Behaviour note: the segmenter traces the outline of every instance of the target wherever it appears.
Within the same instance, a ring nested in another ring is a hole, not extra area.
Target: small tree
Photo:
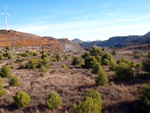
[[[9,66],[5,65],[1,68],[0,76],[3,77],[7,77],[7,78],[11,77],[11,70]]]
[[[110,64],[109,60],[105,58],[103,61],[103,64],[106,65],[106,66]]]
[[[67,60],[70,58],[67,56],[64,57],[66,61]]]
[[[38,53],[37,52],[33,52],[33,56],[38,56]]]
[[[1,77],[0,78],[0,97],[5,94],[5,90],[3,86],[3,81]]]
[[[12,86],[19,86],[20,84],[18,78],[14,76],[14,77],[11,78],[9,82],[9,85]]]
[[[84,63],[84,61],[82,57],[80,56],[74,56],[72,61],[72,65],[80,65]]]
[[[82,55],[82,58],[85,59],[91,55],[89,51],[88,51],[86,52]]]
[[[40,68],[41,72],[47,72],[47,68],[46,70],[45,66],[42,65]]]
[[[66,65],[64,64],[63,63],[62,68],[66,68]]]
[[[61,99],[56,93],[52,92],[48,95],[48,100],[46,102],[46,106],[50,109],[54,109],[60,106],[62,106],[62,100]]]
[[[117,55],[117,51],[115,50],[113,50],[112,53],[112,55]]]
[[[31,98],[28,94],[21,90],[19,92],[18,91],[14,97],[14,104],[17,108],[26,107],[30,102]]]
[[[102,56],[103,55],[103,51],[99,48],[93,47],[94,48],[90,49],[90,53],[92,56],[96,56],[97,55]]]
[[[105,72],[100,72],[102,73],[99,73],[95,80],[96,84],[96,85],[107,86],[108,84],[108,80],[107,76]]]
[[[7,58],[11,60],[14,59],[13,55],[10,53],[8,53],[7,57],[9,57]]]
[[[97,62],[97,61],[94,56],[91,56],[85,59],[85,67],[88,68],[93,68],[93,67]]]
[[[115,71],[115,70],[117,67],[118,66],[117,63],[113,62],[111,62],[109,66],[109,68],[111,71]]]
[[[4,60],[4,58],[2,54],[0,54],[0,61]]]
[[[98,62],[94,65],[93,70],[92,72],[96,74],[98,74],[102,72],[103,72],[103,70],[100,64]]]
[[[142,62],[144,70],[148,72],[150,72],[150,67],[149,69],[150,65],[150,60],[147,60]]]
[[[116,77],[117,79],[128,80],[133,78],[133,72],[130,65],[129,65],[125,63],[122,63],[118,66],[117,67],[115,71]]]
[[[36,69],[38,65],[39,61],[38,63],[38,59],[31,59],[26,65],[27,68],[30,69]]]
[[[62,59],[62,57],[60,53],[59,52],[56,56],[57,61],[61,61]]]
[[[136,59],[138,59],[142,57],[138,54],[135,54],[134,57]]]
[[[98,63],[101,63],[102,57],[98,55],[95,56],[95,57]]]

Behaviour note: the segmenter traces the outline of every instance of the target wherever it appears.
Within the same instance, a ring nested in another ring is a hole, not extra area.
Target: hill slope
[[[11,46],[22,46],[20,47],[27,46],[36,46],[43,47],[52,52],[57,52],[66,51],[71,49],[72,50],[76,50],[80,48],[79,46],[74,44],[70,41],[67,39],[57,39],[50,37],[42,37],[27,33],[17,32],[19,31],[7,30],[9,31],[5,30],[0,30],[0,47]],[[69,48],[68,46],[69,44]]]
[[[80,44],[78,43],[83,43],[83,41],[77,38],[75,39],[73,39],[72,42],[75,43]]]

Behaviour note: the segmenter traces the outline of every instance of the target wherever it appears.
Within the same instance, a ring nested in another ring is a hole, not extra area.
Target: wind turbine
[[[5,14],[5,25],[7,31],[7,15],[11,17],[12,16],[8,13],[7,12],[7,5],[5,8],[5,12],[0,14],[1,15]]]

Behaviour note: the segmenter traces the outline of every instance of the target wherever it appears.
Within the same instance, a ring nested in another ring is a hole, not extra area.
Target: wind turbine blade
[[[0,15],[3,15],[5,13],[1,13]]]
[[[11,17],[12,16],[8,13],[6,13],[7,15]]]

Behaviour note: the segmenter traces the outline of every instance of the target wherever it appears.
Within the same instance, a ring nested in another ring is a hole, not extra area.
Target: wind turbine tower
[[[1,15],[5,14],[5,25],[7,31],[7,15],[11,17],[12,16],[8,13],[7,12],[7,5],[5,8],[5,12],[0,14]]]

